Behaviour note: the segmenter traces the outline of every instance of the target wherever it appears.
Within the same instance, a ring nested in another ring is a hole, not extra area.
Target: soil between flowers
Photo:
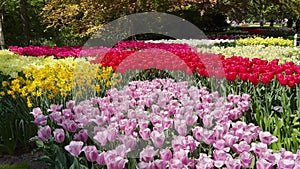
[[[25,163],[29,164],[29,169],[49,169],[49,168],[46,163],[39,161],[34,161],[34,159],[42,155],[40,153],[26,152],[26,153],[14,155],[15,156],[10,155],[6,155],[0,154],[0,165],[13,165],[21,163]]]

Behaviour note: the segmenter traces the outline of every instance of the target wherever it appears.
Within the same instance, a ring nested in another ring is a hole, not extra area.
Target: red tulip
[[[293,70],[291,69],[286,69],[285,71],[286,75],[292,75],[293,74]]]
[[[229,72],[225,74],[227,80],[233,81],[236,80],[237,73],[235,72]]]
[[[257,73],[252,73],[249,75],[249,79],[251,83],[255,86],[259,84],[260,80],[259,79],[259,74]]]
[[[268,84],[273,78],[274,77],[273,73],[263,73],[261,77],[261,79],[264,84]]]
[[[278,73],[280,74],[276,74],[276,77],[280,84],[283,86],[287,85],[288,81],[287,80],[282,73]]]
[[[249,79],[249,74],[247,73],[239,73],[239,76],[241,80],[245,81]]]

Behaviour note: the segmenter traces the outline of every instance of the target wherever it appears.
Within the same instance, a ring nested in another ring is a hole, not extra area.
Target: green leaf
[[[55,162],[48,156],[44,155],[44,156],[39,157],[33,160],[36,161],[43,161],[47,163],[53,164]]]
[[[67,162],[64,152],[64,150],[57,145],[54,144],[55,152],[56,156],[55,160],[56,164],[59,164],[54,166],[62,169],[66,169],[67,167]]]
[[[80,169],[80,167],[77,159],[74,157],[73,163],[70,167],[69,169]]]
[[[82,164],[80,164],[80,169],[90,169],[88,167]],[[95,168],[93,164],[92,169],[94,169]]]

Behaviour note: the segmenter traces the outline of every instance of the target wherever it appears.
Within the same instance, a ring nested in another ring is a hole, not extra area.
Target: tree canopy
[[[104,25],[123,16],[130,14],[144,12],[163,12],[177,15],[190,21],[198,26],[204,23],[206,27],[216,27],[211,23],[217,20],[224,20],[225,16],[238,21],[251,18],[258,20],[259,18],[270,19],[297,18],[300,14],[300,0],[207,0],[113,0],[67,0],[0,0],[1,8],[0,15],[4,36],[6,45],[49,44],[50,41],[55,41],[55,44],[76,44],[79,40],[83,40]]]

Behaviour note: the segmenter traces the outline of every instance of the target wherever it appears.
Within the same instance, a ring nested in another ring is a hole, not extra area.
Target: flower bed
[[[257,58],[263,59],[266,60],[271,61],[275,59],[279,59],[279,63],[282,64],[286,62],[293,62],[297,65],[300,65],[300,50],[297,48],[292,47],[276,46],[253,45],[252,45],[247,45],[249,46],[245,46],[225,47],[218,47],[216,46],[208,48],[206,47],[199,47],[198,50],[199,52],[203,52],[219,54],[223,55],[227,58],[234,56],[242,56],[250,59]]]
[[[266,38],[256,37],[254,38],[250,38],[240,39],[236,41],[238,45],[269,45],[284,46],[288,46],[292,47],[293,45],[293,40],[289,40],[285,39],[279,37],[279,38],[268,37]]]
[[[297,154],[287,151],[275,152],[267,147],[278,139],[267,132],[261,131],[259,127],[238,120],[250,105],[250,96],[246,94],[240,95],[230,95],[226,98],[219,97],[217,93],[210,93],[204,88],[199,89],[184,82],[176,83],[172,80],[162,80],[158,79],[151,82],[147,81],[134,81],[119,91],[115,89],[107,91],[108,96],[103,98],[94,98],[82,102],[77,105],[72,101],[68,102],[65,110],[58,105],[51,105],[50,114],[45,114],[38,108],[34,109],[32,113],[35,118],[35,124],[41,127],[38,132],[38,139],[42,141],[40,145],[43,150],[54,146],[58,150],[46,151],[53,165],[66,166],[67,162],[62,147],[74,157],[71,161],[72,165],[84,167],[107,166],[107,168],[168,168],[220,168],[224,166],[228,168],[269,168],[277,166],[279,168],[289,168],[300,167],[300,150]],[[77,161],[84,155],[85,161]],[[51,120],[47,124],[47,118]]]
[[[7,122],[17,119],[15,124],[7,123],[0,125],[1,133],[1,141],[10,151],[14,148],[10,139],[12,133],[19,140],[29,137],[37,128],[21,128],[22,124],[27,127],[33,122],[39,126],[38,137],[33,139],[39,147],[44,147],[46,157],[41,157],[60,169],[64,166],[95,168],[103,167],[128,168],[145,168],[170,166],[174,168],[183,168],[188,166],[196,168],[213,167],[242,168],[288,168],[298,167],[300,131],[298,124],[300,113],[299,66],[291,62],[280,63],[280,59],[272,59],[268,60],[235,56],[227,57],[217,54],[198,53],[194,48],[184,44],[159,44],[139,42],[121,42],[112,49],[92,47],[82,51],[85,55],[94,57],[77,58],[80,54],[75,57],[56,59],[52,57],[32,57],[6,53],[1,67],[0,102],[0,116]],[[195,80],[195,86],[190,86],[187,81],[172,76],[172,71],[186,71],[188,76]],[[129,84],[119,86],[110,90],[115,75],[129,80]],[[125,71],[131,68],[140,68],[137,74],[128,74],[133,77],[127,78]],[[17,60],[22,67],[9,69],[9,65],[14,65]],[[225,92],[217,95],[214,84]],[[176,80],[158,79],[154,78],[173,78]],[[18,136],[19,131],[23,131],[24,135]],[[150,78],[154,81],[141,81]],[[41,108],[32,110],[31,106]],[[6,127],[14,126],[12,131]],[[136,79],[132,83],[129,79]],[[35,115],[30,117],[29,112]],[[5,58],[11,60],[4,62]],[[31,60],[36,66],[31,65]]]

